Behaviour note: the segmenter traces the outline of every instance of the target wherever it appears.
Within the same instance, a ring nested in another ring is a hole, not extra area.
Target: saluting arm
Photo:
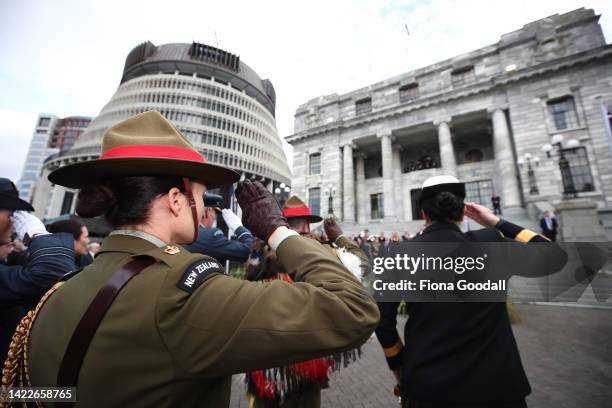
[[[515,245],[507,247],[508,253],[508,259],[513,259],[514,275],[528,277],[536,277],[547,276],[559,271],[564,267],[568,259],[568,255],[560,246],[541,235],[506,220],[501,219],[495,226],[506,239],[512,243],[517,243],[529,244],[518,248]]]
[[[190,297],[178,289],[174,290],[172,279],[167,282],[167,290],[176,294],[160,300],[158,320],[160,332],[180,372],[191,377],[227,375],[251,370],[272,367],[329,355],[356,347],[366,341],[378,324],[379,312],[376,304],[360,283],[340,262],[337,258],[316,241],[288,234],[277,247],[277,257],[296,281],[292,284],[279,280],[263,283],[238,280],[221,274],[210,276]]]

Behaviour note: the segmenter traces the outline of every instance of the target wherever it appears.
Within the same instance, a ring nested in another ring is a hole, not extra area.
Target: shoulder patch
[[[186,268],[177,285],[177,287],[191,294],[197,289],[208,276],[214,273],[219,273],[223,274],[224,270],[218,262],[209,258],[207,259],[201,259],[193,263],[188,267]]]
[[[224,235],[222,231],[218,229],[214,232],[213,236],[214,235],[216,237],[224,237]]]

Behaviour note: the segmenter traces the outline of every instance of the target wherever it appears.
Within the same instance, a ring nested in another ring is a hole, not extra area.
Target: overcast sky
[[[502,34],[519,29],[526,23],[557,13],[564,13],[581,7],[592,8],[599,14],[607,41],[612,40],[612,3],[608,0],[532,0],[496,1],[489,0],[357,1],[340,0],[280,1],[164,1],[152,0],[144,1],[114,0],[98,1],[0,0],[0,176],[18,180],[38,113],[51,113],[59,116],[80,115],[96,116],[118,87],[126,55],[134,46],[148,40],[157,45],[174,42],[203,42],[237,54],[263,78],[269,78],[274,85],[277,97],[276,117],[279,134],[284,137],[293,133],[293,116],[298,106],[317,96],[345,92],[497,42]]]

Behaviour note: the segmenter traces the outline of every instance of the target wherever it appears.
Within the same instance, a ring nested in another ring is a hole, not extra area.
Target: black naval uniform
[[[525,397],[532,391],[523,368],[504,302],[476,303],[407,303],[407,312],[409,317],[405,327],[405,347],[402,343],[396,328],[397,302],[379,303],[381,318],[376,334],[391,370],[401,369],[401,389],[403,406],[412,408],[467,407],[485,407],[506,408],[525,407]],[[543,236],[503,220],[494,227],[463,233],[457,225],[449,223],[436,223],[429,226],[413,240],[424,242],[497,242],[509,240],[528,242],[548,241]]]
[[[250,231],[243,226],[238,227],[235,232],[237,240],[229,240],[219,228],[205,228],[200,226],[197,239],[194,243],[184,246],[189,252],[204,254],[210,256],[223,263],[227,260],[239,262],[246,261],[250,253],[252,243],[254,238]]]

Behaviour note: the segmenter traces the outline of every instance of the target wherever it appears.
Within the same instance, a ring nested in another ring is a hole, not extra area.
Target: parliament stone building
[[[565,14],[556,14],[525,25],[519,30],[502,35],[497,43],[341,95],[335,94],[317,97],[300,106],[295,113],[294,134],[286,139],[294,147],[292,192],[307,199],[314,212],[324,215],[332,214],[341,219],[345,228],[397,229],[415,227],[421,215],[414,200],[423,181],[434,174],[453,174],[466,183],[468,199],[491,206],[491,197],[499,195],[505,214],[522,213],[537,218],[539,212],[566,197],[557,148],[562,146],[564,156],[569,162],[575,196],[595,201],[602,223],[608,223],[612,215],[612,135],[610,131],[610,109],[612,105],[612,46],[607,44],[594,11],[582,8]],[[563,138],[565,142],[553,146],[550,159],[541,147],[559,142]]]

